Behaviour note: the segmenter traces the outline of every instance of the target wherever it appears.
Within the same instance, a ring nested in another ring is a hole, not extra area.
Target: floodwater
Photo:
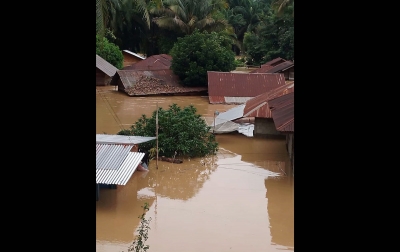
[[[128,247],[133,241],[140,223],[139,217],[144,210],[140,207],[148,203],[149,209],[144,218],[151,219],[148,240],[144,243],[150,246],[148,252],[200,252],[209,251],[216,252],[271,251],[294,250],[294,178],[289,167],[289,159],[285,146],[285,140],[250,137],[237,133],[216,135],[220,150],[217,155],[203,158],[186,159],[180,164],[151,160],[148,172],[135,172],[127,184],[116,189],[100,189],[100,199],[96,203],[96,252],[115,252],[128,251]],[[208,103],[208,97],[191,96],[131,97],[114,90],[112,86],[96,87],[96,134],[115,134],[122,129],[127,129],[143,114],[150,116],[157,106],[167,109],[170,104],[175,103],[182,107],[192,104],[196,107],[198,114],[212,118],[214,111],[224,112],[235,105],[213,105]]]

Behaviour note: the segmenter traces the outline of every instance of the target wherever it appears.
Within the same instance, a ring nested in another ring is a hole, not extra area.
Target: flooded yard
[[[216,251],[220,252],[269,251],[294,250],[294,180],[289,167],[289,159],[285,145],[285,140],[250,137],[238,133],[217,135],[219,150],[218,155],[202,158],[186,159],[180,164],[158,161],[158,170],[155,160],[150,161],[149,172],[135,172],[127,184],[116,189],[100,189],[100,199],[96,203],[96,252],[114,252],[127,251],[135,236],[135,231],[139,225],[139,217],[142,212],[141,206],[148,202],[150,208],[145,217],[150,220],[149,240],[145,243],[151,246],[148,251],[166,252],[175,251],[190,252]],[[131,125],[143,114],[150,116],[157,106],[167,109],[170,104],[175,103],[182,107],[193,104],[201,115],[212,118],[214,111],[224,112],[235,105],[209,105],[207,97],[191,96],[130,97],[109,87],[96,87],[96,134],[115,134],[122,129],[126,129]]]

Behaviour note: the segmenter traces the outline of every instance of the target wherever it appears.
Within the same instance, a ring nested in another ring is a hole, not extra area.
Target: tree
[[[246,53],[248,63],[254,65],[262,64],[275,58],[280,57],[289,60],[294,60],[294,20],[291,8],[286,8],[283,14],[279,15],[271,11],[270,14],[264,21],[260,23],[259,28],[254,32],[249,32],[245,34],[244,41],[244,46]]]
[[[221,31],[230,26],[225,19],[216,18],[215,14],[220,10],[228,8],[228,6],[225,0],[164,0],[162,5],[151,9],[151,13],[158,15],[153,20],[159,27],[171,30],[178,30],[185,34],[191,35],[195,30],[195,29],[211,31]]]
[[[210,133],[210,128],[197,112],[196,108],[192,105],[185,107],[182,109],[176,104],[171,104],[167,110],[160,108],[158,110],[158,121],[159,125],[158,136],[159,155],[169,157],[176,156],[203,157],[209,154],[215,154],[218,149],[218,144],[215,139],[214,135]],[[156,111],[152,112],[152,117],[148,118],[144,115],[127,130],[122,130],[116,134],[123,135],[150,136],[156,136]],[[156,147],[156,141],[154,140],[139,145],[140,149],[149,150]]]
[[[96,54],[98,55],[114,66],[119,69],[122,69],[123,65],[123,56],[121,51],[118,46],[108,41],[107,37],[102,37],[98,35],[96,35]]]
[[[243,44],[244,34],[247,32],[254,32],[257,26],[262,20],[265,14],[270,8],[270,0],[228,0],[231,12],[226,17],[231,25],[233,26],[239,43],[238,49],[241,51],[243,50]]]
[[[234,54],[230,48],[231,46],[231,40],[225,35],[215,32],[209,33],[196,30],[193,34],[178,39],[171,50],[170,54],[172,57],[171,68],[179,77],[186,86],[207,86],[207,71],[218,71],[227,72],[235,69],[235,63]]]
[[[294,0],[276,0],[272,3],[272,7],[276,12],[278,16],[280,16],[288,9],[291,7],[294,7]],[[294,8],[291,8],[292,16],[294,15]]]

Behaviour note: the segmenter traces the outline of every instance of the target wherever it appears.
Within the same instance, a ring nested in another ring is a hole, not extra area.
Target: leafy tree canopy
[[[218,71],[227,72],[235,69],[235,56],[231,49],[232,40],[223,33],[219,33],[213,32],[209,33],[196,30],[193,34],[180,38],[176,42],[170,52],[172,57],[171,68],[179,77],[186,86],[207,86],[207,71]]]
[[[109,41],[106,37],[102,37],[98,35],[96,35],[96,54],[98,55],[114,66],[119,69],[122,69],[123,65],[123,55],[121,51],[118,46],[113,43],[109,42]]]
[[[218,144],[215,139],[215,136],[209,132],[210,128],[197,112],[196,108],[192,105],[185,107],[182,109],[176,104],[171,104],[167,110],[160,108],[158,110],[158,122],[159,126],[158,133],[158,137],[159,155],[169,157],[176,156],[203,157],[209,154],[215,154],[218,149]],[[127,130],[122,130],[116,134],[123,135],[150,136],[156,136],[156,119],[157,109],[152,113],[152,117],[149,118],[144,115]],[[149,150],[156,147],[156,141],[155,140],[139,144],[140,149]]]

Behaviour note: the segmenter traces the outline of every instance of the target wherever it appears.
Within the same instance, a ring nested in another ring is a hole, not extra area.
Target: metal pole
[[[213,130],[213,134],[215,134],[215,117],[216,113],[214,111],[214,123]]]
[[[158,169],[158,102],[157,104],[156,119],[156,169]]]

